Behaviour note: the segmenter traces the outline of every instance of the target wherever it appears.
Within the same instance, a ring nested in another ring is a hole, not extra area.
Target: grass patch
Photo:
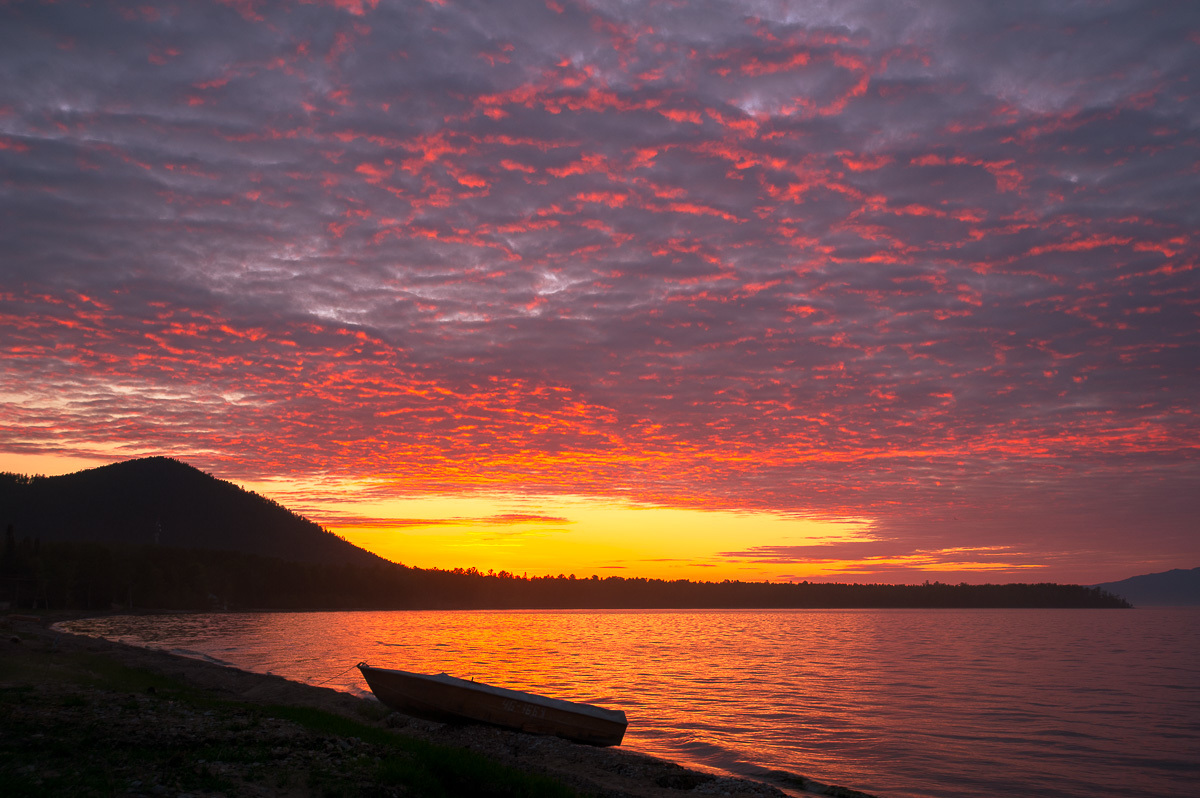
[[[67,655],[82,672],[80,679],[82,684],[116,692],[142,693],[150,689],[172,691],[179,693],[193,692],[182,682],[145,669],[130,667],[101,655],[85,653]]]
[[[471,751],[431,743],[403,736],[385,729],[363,724],[343,716],[308,707],[274,705],[260,708],[265,715],[295,723],[320,735],[342,740],[351,739],[384,749],[388,755],[378,763],[370,763],[373,780],[380,784],[407,788],[423,796],[503,797],[564,798],[578,795],[573,789],[549,778],[519,771]]]
[[[227,700],[148,670],[128,666],[99,654],[15,645],[0,657],[0,780],[5,798],[52,795],[105,796],[130,793],[216,791],[231,795],[265,787],[316,796],[427,796],[431,798],[566,798],[577,792],[547,777],[525,773],[470,751],[433,744],[333,713],[305,707],[256,704]]]

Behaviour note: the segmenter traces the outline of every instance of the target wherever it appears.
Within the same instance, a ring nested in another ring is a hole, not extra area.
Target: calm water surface
[[[768,771],[780,770],[885,796],[1200,796],[1200,608],[1117,610],[582,611],[268,613],[104,618],[72,622],[69,629],[200,656],[248,669],[367,695],[355,662],[451,675],[625,710],[631,722],[623,747],[706,769],[771,780]]]

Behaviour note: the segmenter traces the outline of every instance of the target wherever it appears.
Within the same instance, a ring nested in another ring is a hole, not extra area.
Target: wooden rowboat
[[[442,722],[480,722],[537,734],[555,735],[574,741],[600,746],[620,745],[627,726],[625,712],[508,689],[456,678],[445,674],[429,675],[376,667],[361,662],[358,667],[371,690],[382,703],[405,714]]]

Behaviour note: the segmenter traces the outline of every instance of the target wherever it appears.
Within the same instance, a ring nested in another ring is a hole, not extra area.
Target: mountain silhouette
[[[1122,597],[1136,606],[1200,606],[1200,567],[1191,569],[1176,569],[1169,571],[1132,577],[1124,580],[1096,585],[1100,589]]]
[[[369,566],[388,562],[354,545],[275,502],[169,457],[152,457],[113,464],[60,476],[42,478],[0,473],[0,523],[6,528],[11,525],[17,538],[32,538],[41,542],[87,542],[233,551],[306,563]]]
[[[951,585],[937,582],[914,585],[663,580],[638,577],[519,576],[505,571],[481,573],[477,568],[419,569],[393,563],[355,546],[275,502],[167,457],[129,461],[52,478],[0,473],[0,523],[6,530],[0,557],[0,604],[18,608],[291,609],[618,609],[640,608],[1125,607],[1128,603],[1097,588],[1059,584]]]

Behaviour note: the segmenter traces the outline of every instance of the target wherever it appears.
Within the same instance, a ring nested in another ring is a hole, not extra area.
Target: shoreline
[[[315,686],[161,651],[53,629],[51,624],[83,616],[75,614],[58,617],[11,615],[1,621],[7,660],[15,648],[27,665],[25,681],[40,681],[36,673],[50,669],[55,661],[72,654],[96,656],[120,666],[147,672],[183,685],[216,701],[232,701],[261,707],[280,706],[324,712],[404,738],[472,752],[520,772],[545,777],[567,785],[583,794],[612,798],[678,798],[691,795],[725,795],[734,798],[785,798],[789,795],[826,795],[838,798],[871,798],[862,792],[791,776],[784,790],[761,781],[694,770],[669,761],[618,748],[596,748],[551,737],[537,736],[480,725],[459,725],[428,722],[390,711],[373,699],[362,698],[330,688]],[[117,705],[131,701],[128,694],[90,695],[90,699]],[[359,739],[334,737],[333,747],[351,754]],[[367,785],[364,794],[388,794],[371,791],[379,785]],[[70,703],[75,699],[59,696],[59,702]],[[148,794],[172,794],[166,790]]]

